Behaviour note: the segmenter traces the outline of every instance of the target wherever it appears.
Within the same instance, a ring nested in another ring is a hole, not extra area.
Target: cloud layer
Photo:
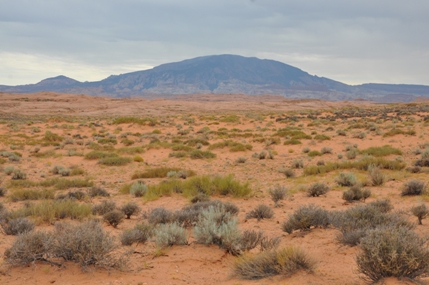
[[[89,1],[77,0],[64,1],[44,0],[0,0],[0,84],[11,85],[37,82],[45,78],[62,74],[81,81],[102,79],[110,75],[145,69],[164,63],[211,54],[236,54],[278,60],[302,69],[310,73],[351,84],[371,82],[423,84],[429,85],[429,49],[429,34],[426,30],[429,25],[429,1],[415,0],[408,2],[398,0],[360,1],[327,0],[323,1],[255,0],[219,0],[215,1],[201,0],[93,0]]]

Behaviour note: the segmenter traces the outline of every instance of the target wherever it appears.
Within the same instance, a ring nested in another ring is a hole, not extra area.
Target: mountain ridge
[[[395,101],[395,97],[399,97],[398,101],[412,101],[418,97],[429,97],[429,86],[420,85],[369,83],[358,85],[349,85],[324,77],[312,75],[298,68],[275,60],[224,54],[198,57],[181,61],[162,64],[151,69],[131,72],[118,75],[112,75],[100,81],[88,82],[81,82],[63,75],[45,79],[35,84],[12,86],[0,85],[0,92],[21,93],[32,93],[41,91],[116,97],[145,96],[149,95],[159,97],[172,95],[197,94],[237,94],[258,95],[269,94],[282,95],[287,98],[336,100],[352,100],[358,98],[379,101]]]

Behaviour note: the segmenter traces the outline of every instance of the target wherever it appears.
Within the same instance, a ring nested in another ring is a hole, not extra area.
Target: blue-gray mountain
[[[60,76],[43,80],[36,84],[13,86],[0,85],[0,91],[14,93],[29,93],[45,91],[77,94],[100,95],[118,97],[142,96],[159,97],[165,97],[178,94],[247,94],[251,95],[270,94],[282,95],[288,98],[310,98],[332,100],[370,99],[381,102],[412,101],[418,97],[429,97],[429,86],[417,85],[367,84],[352,86],[326,78],[311,75],[295,67],[273,60],[265,60],[234,55],[213,55],[186,60],[179,62],[164,64],[149,70],[140,71],[118,75],[113,75],[103,80],[95,82],[80,82],[64,76]]]

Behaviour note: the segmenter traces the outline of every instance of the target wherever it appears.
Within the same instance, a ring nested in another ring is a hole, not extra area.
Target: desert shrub
[[[394,136],[399,134],[408,135],[414,135],[416,134],[415,130],[403,131],[405,130],[399,129],[394,128],[383,134],[383,137],[387,137]]]
[[[354,148],[351,149],[347,151],[346,150],[346,155],[347,159],[352,160],[350,159],[355,159],[358,153],[358,150]]]
[[[362,200],[365,201],[371,195],[371,191],[368,189],[363,189],[361,185],[360,184],[356,184],[352,186],[347,190],[343,192],[342,199],[350,203],[354,201],[358,201]]]
[[[162,224],[166,224],[172,222],[174,218],[174,216],[172,212],[164,208],[159,207],[152,210],[147,216],[148,222],[151,224],[155,225]]]
[[[54,165],[56,166],[52,167],[51,172],[53,174],[60,174],[60,170],[61,172],[64,168],[65,170],[65,167],[61,165]]]
[[[70,176],[74,176],[81,175],[85,174],[85,173],[84,169],[83,169],[79,167],[75,167],[71,168]]]
[[[119,156],[116,153],[112,152],[94,151],[92,151],[88,153],[84,156],[85,159],[92,160],[108,158],[117,157]]]
[[[300,140],[296,139],[288,139],[290,140],[285,140],[284,143],[284,145],[297,145],[302,144]]]
[[[295,173],[293,169],[288,168],[286,169],[280,169],[279,172],[284,174],[286,178],[291,178],[295,177]]]
[[[175,245],[187,245],[187,233],[185,229],[176,223],[171,223],[169,224],[161,224],[156,227],[154,231],[155,241],[156,244],[161,247],[165,247]]]
[[[295,247],[289,247],[281,250],[265,251],[255,255],[245,255],[239,258],[235,263],[233,269],[233,275],[240,279],[251,280],[255,280],[277,275],[290,276],[300,270],[304,270],[311,273],[315,267],[315,261],[308,257],[304,251]]]
[[[346,136],[346,132],[343,130],[338,130],[336,131],[337,135],[342,136]]]
[[[117,117],[119,118],[115,118],[112,123],[115,124],[133,124],[144,125],[155,126],[158,122],[155,120],[157,119],[146,117],[141,118],[135,117]]]
[[[398,155],[402,155],[402,151],[396,148],[394,148],[389,145],[384,145],[386,146],[378,147],[371,147],[367,149],[361,150],[360,153],[373,156],[378,157],[386,156],[394,154]]]
[[[103,214],[103,220],[110,224],[111,225],[115,228],[123,221],[124,217],[124,213],[120,211],[114,210],[113,211]]]
[[[26,173],[19,169],[14,169],[13,173],[12,174],[12,179],[15,180],[25,180],[26,178]]]
[[[234,254],[238,254],[241,250],[240,242],[241,234],[238,228],[238,223],[236,218],[231,216],[231,213],[226,211],[221,207],[216,207],[210,206],[201,212],[198,218],[198,221],[193,230],[194,236],[197,242],[203,244],[214,244]]]
[[[234,161],[237,163],[245,163],[247,160],[247,158],[245,157],[239,157]]]
[[[56,134],[51,132],[52,131],[46,131],[43,139],[48,142],[60,142],[64,139],[62,137]]]
[[[369,175],[370,180],[372,184],[372,185],[377,186],[383,185],[386,179],[386,177],[385,176],[378,167],[372,167],[372,166],[368,169]]]
[[[216,154],[213,153],[209,151],[194,150],[189,153],[191,159],[207,159],[216,158]]]
[[[308,152],[308,156],[311,157],[321,156],[324,155],[320,152],[316,150],[311,150],[313,151]]]
[[[299,169],[304,167],[304,164],[302,160],[294,160],[292,163],[291,167],[295,169]]]
[[[129,246],[133,244],[134,243],[145,243],[153,234],[153,226],[148,224],[142,223],[141,224],[137,224],[134,228],[123,231],[120,237],[121,243],[123,245]]]
[[[110,195],[104,188],[98,187],[91,187],[88,192],[88,195],[91,197],[110,197]]]
[[[426,218],[429,214],[429,209],[426,205],[422,203],[422,204],[415,206],[412,207],[410,211],[411,211],[412,214],[418,218],[418,221],[419,225],[422,225],[422,220]]]
[[[401,194],[402,196],[417,195],[421,195],[426,192],[426,186],[424,182],[417,180],[412,180],[407,182],[403,185]]]
[[[23,217],[25,218],[18,218],[12,219],[5,221],[1,221],[0,223],[1,228],[2,226],[3,232],[7,235],[17,235],[31,231],[35,228],[35,223],[28,219],[29,218]]]
[[[332,152],[332,148],[330,147],[322,147],[321,151],[319,151],[323,154],[331,154]]]
[[[318,135],[315,135],[313,139],[316,140],[320,141],[329,140],[331,139],[329,136],[321,134],[316,134]]]
[[[11,175],[12,174],[14,170],[14,166],[6,166],[3,171],[5,171],[3,172],[7,175]]]
[[[104,200],[102,202],[98,204],[93,206],[91,210],[93,215],[103,215],[116,209],[116,204],[114,201]]]
[[[326,194],[330,189],[329,186],[324,183],[318,182],[317,182],[313,184],[307,189],[307,195],[311,197],[318,197],[318,196]]]
[[[288,191],[286,187],[277,185],[273,188],[271,190],[270,188],[268,192],[270,196],[270,197],[275,204],[275,208],[279,206],[279,201],[284,200],[287,195]]]
[[[30,200],[49,199],[53,199],[54,197],[54,191],[52,190],[42,189],[44,190],[38,190],[25,188],[23,189],[18,189],[11,191],[10,196],[9,194],[9,199],[14,202],[19,201]]]
[[[282,225],[282,230],[290,234],[295,230],[310,230],[311,227],[326,227],[329,223],[328,212],[318,206],[312,204],[308,204],[310,205],[300,207],[292,214],[289,217]]]
[[[304,147],[302,150],[303,153],[309,153],[310,152],[310,148],[308,147]]]
[[[364,274],[366,278],[370,281],[376,282],[386,277],[408,278],[413,279],[427,272],[429,267],[429,252],[427,246],[427,240],[421,238],[415,233],[407,228],[401,227],[381,227],[369,231],[366,237],[362,238],[360,245],[362,251],[357,255],[356,260],[358,268],[358,272]]]
[[[99,160],[98,163],[108,166],[122,166],[130,163],[131,161],[132,163],[132,159],[128,157],[107,157]]]
[[[130,219],[131,215],[135,215],[138,214],[141,210],[141,209],[136,203],[130,202],[125,204],[121,207],[121,211],[125,214],[127,219]]]
[[[335,178],[335,181],[338,185],[343,186],[352,186],[356,184],[357,182],[356,176],[352,173],[348,173],[342,172]]]
[[[352,246],[359,244],[362,238],[366,236],[369,230],[384,226],[401,227],[407,227],[408,229],[412,229],[413,225],[409,223],[406,219],[397,213],[388,213],[392,207],[391,207],[390,202],[386,202],[386,200],[381,200],[376,203],[374,202],[367,205],[359,205],[348,209],[344,211],[338,211],[330,214],[330,223],[341,231],[337,238],[340,243]]]
[[[199,193],[190,200],[191,202],[192,203],[205,202],[210,200],[210,196],[207,195],[203,193]]]
[[[257,206],[251,211],[246,214],[246,219],[250,219],[254,218],[258,220],[259,221],[262,219],[268,219],[273,217],[274,213],[274,212],[269,206],[262,204],[260,204]]]
[[[55,246],[52,247],[54,257],[61,258],[67,261],[73,261],[77,263],[82,267],[85,268],[91,265],[108,266],[118,266],[119,259],[113,256],[113,251],[117,248],[114,242],[114,238],[104,231],[102,226],[97,220],[92,220],[76,225],[65,223],[56,223],[55,225],[54,234],[56,242]]]
[[[75,191],[73,192],[69,192],[65,194],[60,194],[55,197],[56,200],[68,200],[66,199],[77,200],[82,201],[83,200],[87,197],[86,193],[85,193],[81,191]]]
[[[378,199],[368,204],[369,207],[373,207],[383,213],[386,213],[392,210],[393,208],[393,207],[389,199]]]
[[[49,233],[42,231],[30,231],[18,235],[12,246],[6,250],[4,254],[6,262],[14,266],[25,266],[32,263],[36,261],[45,261],[54,254],[52,253],[55,243],[53,235]]]
[[[135,181],[131,186],[130,190],[130,194],[135,197],[141,197],[145,195],[147,190],[148,190],[148,187],[146,186],[144,181]]]
[[[70,179],[62,178],[54,177],[56,178],[49,179],[39,182],[39,185],[45,187],[55,187],[55,189],[59,190],[63,190],[71,188],[78,188],[91,187],[93,186],[93,182],[87,179]]]
[[[4,197],[6,195],[7,191],[8,190],[4,187],[0,187],[0,197]]]

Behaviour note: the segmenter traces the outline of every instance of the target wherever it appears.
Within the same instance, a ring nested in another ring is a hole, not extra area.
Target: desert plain
[[[290,100],[277,96],[213,95],[180,96],[164,99],[117,99],[53,93],[19,94],[0,93],[0,186],[3,190],[0,202],[3,206],[2,232],[0,236],[0,284],[7,284],[326,284],[368,284],[358,269],[355,257],[362,251],[359,245],[343,244],[339,227],[330,224],[286,231],[284,225],[297,210],[310,204],[329,213],[338,212],[388,199],[392,207],[391,211],[413,225],[413,231],[423,238],[429,236],[429,222],[423,219],[421,226],[409,209],[429,202],[429,194],[403,195],[404,184],[415,180],[428,183],[428,167],[415,162],[423,160],[429,141],[429,106],[426,102],[379,104],[368,101],[332,102],[317,100]],[[206,245],[196,237],[195,228],[199,220],[186,224],[177,223],[185,232],[185,243],[177,245],[165,245],[157,239],[155,230],[174,221],[173,215],[201,199],[235,205],[239,212],[231,214],[241,235],[246,232],[259,233],[276,245],[267,251],[293,247],[301,249],[313,263],[311,270],[300,269],[290,274],[277,274],[254,280],[242,279],[234,269],[240,260],[261,254],[261,244],[232,251],[218,241]],[[12,218],[24,218],[34,225],[34,230],[53,234],[60,223],[77,225],[97,219],[114,244],[110,258],[121,260],[114,264],[101,262],[84,266],[75,261],[47,255],[25,264],[15,264],[10,252],[19,237],[5,232]],[[140,209],[128,219],[123,216],[117,225],[109,223],[94,207],[109,202],[114,203],[118,211],[129,202]],[[348,200],[343,197],[350,187],[338,183],[341,173],[352,175],[369,197]],[[56,214],[24,210],[65,202],[84,207],[83,213],[71,214],[62,213]],[[123,234],[139,224],[150,225],[154,233],[144,241],[123,245]],[[154,222],[153,209],[162,209],[170,215],[170,221]],[[260,205],[266,206],[271,217],[254,218],[251,213]],[[311,197],[309,189],[316,183],[325,184],[327,191]],[[382,280],[385,284],[413,284],[410,279],[387,278]],[[286,195],[276,203],[270,193],[280,188]],[[382,184],[372,182],[371,170],[375,168],[382,179]],[[138,183],[143,184],[144,191],[137,195],[130,190]],[[210,188],[217,180],[227,179],[226,187]],[[424,275],[416,280],[424,284],[429,280]],[[67,194],[81,192],[79,197]]]

